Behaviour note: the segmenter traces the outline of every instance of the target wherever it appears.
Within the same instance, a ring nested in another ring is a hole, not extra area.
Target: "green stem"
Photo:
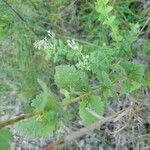
[[[101,89],[98,88],[94,90],[89,92],[85,93],[82,95],[73,99],[67,99],[62,101],[61,104],[64,108],[65,107],[73,103],[74,103],[78,102],[87,97],[91,95],[91,94],[95,94],[94,93],[99,91]]]
[[[1,128],[5,127],[9,125],[13,125],[13,124],[22,120],[24,120],[30,118],[34,116],[40,115],[42,112],[31,112],[33,113],[28,113],[17,117],[12,119],[4,120],[6,121],[0,121],[0,128]],[[73,103],[74,103],[78,102],[92,94],[94,94],[94,93],[99,91],[99,87],[98,89],[96,89],[92,91],[85,93],[82,95],[73,99],[70,99],[64,100],[61,102],[60,103],[61,106],[65,107],[72,104]]]

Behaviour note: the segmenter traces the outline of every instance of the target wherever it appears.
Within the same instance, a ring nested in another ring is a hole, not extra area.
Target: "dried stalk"
[[[5,126],[11,125],[21,120],[28,119],[29,118],[37,115],[41,113],[39,112],[35,112],[37,113],[28,113],[17,117],[12,119],[10,119],[3,121],[0,122],[0,128],[7,127]]]
[[[120,119],[126,115],[128,115],[128,113],[131,109],[131,107],[127,107],[129,108],[126,108],[126,110],[122,111],[119,112],[114,114],[114,115],[107,117],[105,117],[105,118],[98,121],[87,127],[82,128],[75,132],[70,135],[69,135],[62,140],[56,141],[55,143],[51,144],[49,144],[45,150],[53,150],[65,145],[68,144],[73,143],[71,142],[75,141],[85,135],[92,131],[94,131],[96,129],[101,128],[99,127],[107,122],[115,122],[119,120],[117,119]]]

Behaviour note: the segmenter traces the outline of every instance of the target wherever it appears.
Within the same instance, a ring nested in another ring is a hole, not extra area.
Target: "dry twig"
[[[101,125],[107,122],[114,122],[119,121],[117,120],[125,116],[126,115],[128,115],[128,113],[131,108],[129,106],[126,110],[118,112],[119,113],[116,113],[113,115],[109,117],[105,117],[104,119],[98,121],[87,127],[82,128],[75,132],[70,135],[69,135],[62,140],[60,140],[52,144],[49,144],[45,150],[53,150],[60,147],[61,146],[68,144],[69,144],[74,141],[94,130],[100,128]]]

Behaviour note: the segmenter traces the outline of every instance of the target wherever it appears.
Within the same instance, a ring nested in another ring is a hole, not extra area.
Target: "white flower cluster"
[[[47,30],[48,36],[49,37],[46,37],[42,40],[37,41],[34,43],[34,47],[40,51],[37,51],[36,54],[39,55],[44,56],[47,61],[51,58],[53,51],[54,53],[55,47],[53,43],[53,42],[55,39],[54,40],[55,34],[49,30],[48,32]]]
[[[49,37],[52,38],[56,37],[55,36],[55,33],[51,32],[53,31],[48,30],[47,32]]]
[[[41,40],[34,42],[34,47],[38,49],[38,50],[45,49],[49,48],[50,46],[50,45],[46,37],[42,40]]]
[[[43,40],[36,41],[34,44],[34,47],[38,49],[38,50],[42,49],[46,49],[52,47],[52,45],[47,38],[46,36]],[[47,31],[48,35],[49,38],[54,38],[55,36],[55,34],[49,30]]]
[[[75,41],[74,39],[70,40],[67,40],[67,43],[70,48],[74,50],[80,49],[79,48],[79,47]]]
[[[90,68],[90,64],[89,55],[84,56],[84,54],[82,57],[82,61],[81,58],[76,65],[79,69],[81,69],[92,70]]]

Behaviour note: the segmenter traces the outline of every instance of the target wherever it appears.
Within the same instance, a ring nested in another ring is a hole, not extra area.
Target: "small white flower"
[[[89,55],[84,56],[88,59],[89,57]]]
[[[85,55],[85,57],[83,54],[82,59],[79,59],[77,65],[76,63],[77,68],[81,69],[85,69],[89,71],[91,70],[90,65],[89,59],[89,55]]]
[[[44,37],[44,41],[46,42],[47,41],[47,37]]]
[[[76,45],[75,40],[73,38],[72,41],[71,41],[73,45]]]
[[[67,43],[70,48],[72,48],[72,45],[70,40],[67,40]]]
[[[52,38],[56,37],[55,36],[55,35],[52,31],[48,30],[47,32],[49,37]]]
[[[70,40],[67,40],[67,43],[68,45],[71,49],[75,50],[79,48],[74,39]]]
[[[33,42],[35,43],[33,44],[36,49],[38,45],[37,42]]]
[[[34,47],[38,49],[39,50],[43,48],[45,49],[49,47],[47,38],[46,37],[42,40],[41,40],[34,42]]]

